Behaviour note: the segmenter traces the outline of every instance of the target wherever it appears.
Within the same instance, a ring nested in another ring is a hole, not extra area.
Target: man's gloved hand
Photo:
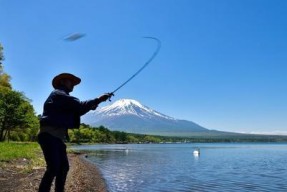
[[[115,95],[112,93],[107,93],[102,95],[98,98],[100,102],[103,102],[109,99],[113,96]]]

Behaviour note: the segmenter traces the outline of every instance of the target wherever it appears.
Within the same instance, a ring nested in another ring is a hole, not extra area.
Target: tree
[[[4,72],[3,62],[4,58],[3,53],[3,48],[0,43],[0,141],[6,140],[6,138],[10,139],[12,133],[14,138],[19,138],[16,140],[34,140],[39,128],[39,122],[37,117],[35,114],[33,106],[31,104],[29,99],[25,97],[23,93],[18,91],[14,91],[10,82],[11,78],[8,74]]]
[[[6,87],[0,86],[0,141],[2,141],[6,139],[4,138],[10,139],[11,131],[19,130],[22,131],[25,129],[30,128],[30,129],[34,128],[38,125],[38,121],[33,108],[29,100],[25,97],[23,93],[15,91],[12,90]]]
[[[155,143],[159,143],[161,140],[158,138],[154,136],[147,135],[144,137],[144,141],[146,142]]]
[[[12,89],[12,87],[10,83],[11,77],[6,73],[4,71],[3,63],[2,63],[4,59],[3,52],[3,48],[1,44],[0,45],[0,86],[5,87]]]
[[[114,131],[113,134],[115,139],[117,143],[127,143],[128,142],[127,138],[128,134],[127,133],[118,131]]]
[[[127,142],[130,143],[138,143],[140,141],[139,138],[136,137],[132,135],[127,135]]]

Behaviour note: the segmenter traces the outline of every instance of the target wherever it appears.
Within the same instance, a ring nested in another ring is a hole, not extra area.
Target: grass
[[[16,142],[18,143],[13,142],[7,143],[9,142],[0,142],[0,167],[3,166],[8,163],[11,164],[11,163],[20,164],[24,164],[23,168],[27,171],[31,170],[34,167],[44,166],[45,165],[45,161],[44,161],[41,149],[38,143],[32,142],[27,143],[21,142]]]
[[[19,159],[19,158],[32,159],[36,158],[37,154],[42,151],[37,143],[14,143],[0,142],[0,161],[9,161]]]

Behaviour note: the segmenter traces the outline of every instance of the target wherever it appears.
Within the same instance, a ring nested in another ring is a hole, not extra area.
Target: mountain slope
[[[207,133],[211,131],[193,122],[184,120],[180,120],[170,117],[141,104],[138,101],[129,99],[121,99],[108,106],[99,109],[93,112],[89,113],[82,117],[82,122],[89,125],[94,126],[98,126],[102,125],[112,130],[125,131],[125,132],[145,134],[160,135],[184,136],[191,135],[195,133]]]

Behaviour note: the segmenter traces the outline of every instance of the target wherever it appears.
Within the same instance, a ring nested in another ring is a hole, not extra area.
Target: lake
[[[87,158],[99,168],[103,175],[111,192],[198,192],[232,192],[236,191],[245,192],[258,191],[262,192],[273,191],[287,191],[287,144],[265,144],[243,143],[237,144],[215,143],[207,144],[205,143],[193,144],[139,144],[117,145],[85,145],[73,147],[74,149],[91,151]],[[194,155],[193,152],[196,148],[200,148],[200,155]]]

